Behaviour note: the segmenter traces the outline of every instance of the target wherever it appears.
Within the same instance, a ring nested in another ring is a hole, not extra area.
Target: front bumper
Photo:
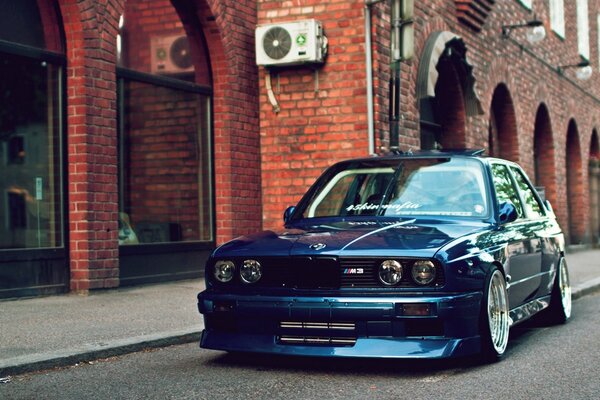
[[[202,334],[200,347],[217,350],[315,356],[410,358],[443,358],[461,356],[480,352],[479,321],[482,292],[476,292],[427,296],[421,295],[332,297],[235,295],[204,291],[198,295],[198,306],[205,319],[205,329]]]

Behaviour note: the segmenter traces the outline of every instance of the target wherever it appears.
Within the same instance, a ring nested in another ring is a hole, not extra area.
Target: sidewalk
[[[60,366],[64,366],[137,351],[147,348],[199,341],[200,333],[203,328],[203,321],[197,309],[196,294],[204,288],[204,280],[194,280],[131,288],[122,288],[93,293],[88,296],[67,295],[5,301],[0,301],[0,377]],[[600,288],[600,250],[582,250],[566,254],[570,271],[571,283],[575,299]]]

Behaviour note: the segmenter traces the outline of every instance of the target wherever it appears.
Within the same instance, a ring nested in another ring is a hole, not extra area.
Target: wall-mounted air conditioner
[[[160,36],[151,38],[151,72],[161,74],[176,74],[190,72],[194,71],[188,39],[185,35],[175,35],[173,36]]]
[[[271,66],[288,66],[312,63],[324,63],[327,50],[327,39],[324,35],[321,23],[313,19],[291,22],[260,25],[256,28],[255,34],[256,46],[256,65]]]

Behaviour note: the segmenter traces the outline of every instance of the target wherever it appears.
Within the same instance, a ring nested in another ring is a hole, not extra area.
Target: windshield
[[[488,206],[486,185],[481,164],[475,160],[462,158],[422,159],[417,158],[390,162],[386,164],[365,161],[341,165],[345,167],[328,171],[326,182],[313,194],[301,213],[303,218],[376,215],[381,216],[438,216],[485,217],[488,213]]]

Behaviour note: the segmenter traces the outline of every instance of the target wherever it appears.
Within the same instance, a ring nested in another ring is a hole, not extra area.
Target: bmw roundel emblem
[[[325,244],[321,243],[316,243],[318,244],[313,244],[309,246],[312,250],[316,250],[316,251],[324,249],[326,246]]]

